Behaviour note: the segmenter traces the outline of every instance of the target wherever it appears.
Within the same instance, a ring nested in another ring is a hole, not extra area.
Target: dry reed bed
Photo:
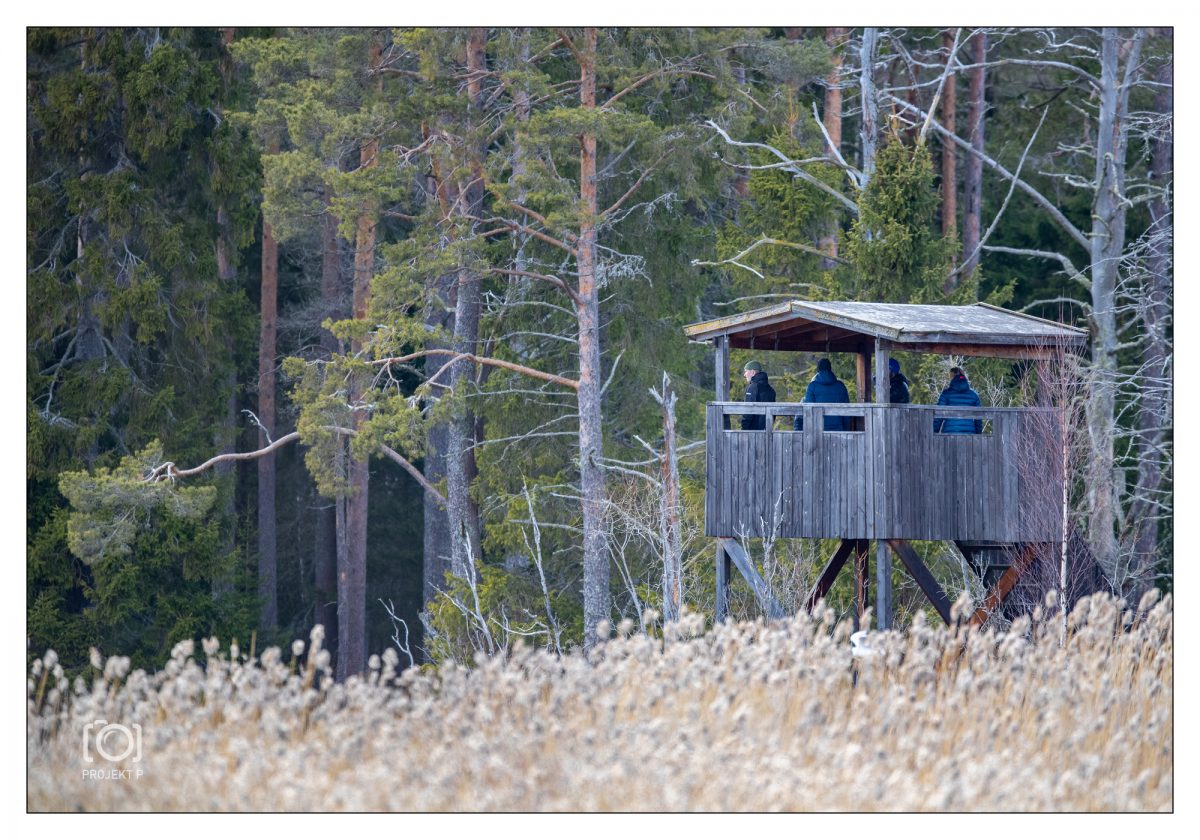
[[[395,671],[396,653],[373,658],[367,678],[332,684],[317,628],[306,666],[272,648],[257,661],[205,641],[207,667],[192,659],[192,643],[181,643],[161,673],[128,673],[128,659],[93,657],[95,680],[68,685],[49,652],[29,677],[28,807],[33,810],[1162,810],[1172,808],[1172,613],[1170,597],[1129,611],[1110,598],[1095,595],[1071,612],[1069,643],[1060,649],[1058,619],[1020,620],[1006,633],[953,631],[918,623],[906,633],[872,633],[867,642],[876,654],[859,660],[856,685],[845,626],[830,627],[831,611],[773,624],[745,623],[703,630],[695,615],[667,628],[665,640],[619,632],[589,662],[577,653],[560,658],[532,649],[439,672]],[[96,719],[143,726],[143,744],[142,777],[112,782],[83,778],[82,726]]]

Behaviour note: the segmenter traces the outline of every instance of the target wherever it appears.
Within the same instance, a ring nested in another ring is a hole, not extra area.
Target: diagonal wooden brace
[[[805,610],[811,612],[816,603],[828,593],[841,569],[856,546],[854,540],[843,539],[805,600]]]
[[[947,625],[951,624],[951,616],[950,611],[951,603],[945,593],[906,539],[888,539],[886,543],[906,567]]]
[[[777,601],[769,586],[754,567],[753,563],[739,542],[730,538],[718,538],[718,543],[749,584],[762,610],[770,618],[775,619],[784,617],[784,611]]]
[[[981,626],[1000,607],[1011,592],[1020,578],[1032,564],[1037,554],[1037,546],[1033,544],[1026,544],[1021,548],[1013,562],[987,594],[982,603],[971,618],[970,623],[976,626]]]

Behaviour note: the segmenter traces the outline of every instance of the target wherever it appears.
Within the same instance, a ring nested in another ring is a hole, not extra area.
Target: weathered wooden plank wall
[[[1054,502],[1061,492],[1061,478],[1055,468],[1058,428],[1054,412],[1043,409],[958,409],[915,406],[713,403],[708,408],[707,492],[704,525],[709,536],[763,536],[773,531],[780,537],[946,540],[1010,543],[1053,540],[1060,527]],[[934,416],[986,420],[984,435],[947,435],[933,432]],[[727,415],[766,414],[767,430],[750,432],[724,428]],[[825,432],[825,415],[850,416],[861,431]],[[804,416],[804,432],[791,431],[795,414]]]

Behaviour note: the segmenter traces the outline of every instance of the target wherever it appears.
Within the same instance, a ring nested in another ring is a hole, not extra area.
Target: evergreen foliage
[[[958,248],[956,240],[941,235],[935,225],[940,199],[929,149],[925,144],[907,145],[897,134],[892,134],[878,153],[875,172],[859,199],[859,214],[852,224],[846,247],[847,255],[854,266],[858,298],[903,303],[945,303],[942,286],[951,269],[951,260]]]
[[[831,53],[820,30],[598,29],[595,63],[597,108],[580,103],[581,32],[530,28],[241,30],[227,47],[218,29],[30,29],[27,36],[27,611],[31,649],[56,648],[68,668],[83,668],[90,644],[152,664],[180,640],[202,634],[281,642],[306,631],[318,609],[314,512],[346,500],[351,459],[371,460],[367,650],[381,649],[394,630],[379,600],[395,600],[418,656],[466,661],[483,636],[478,622],[566,647],[584,641],[581,559],[583,475],[578,391],[500,366],[451,361],[447,347],[578,382],[583,376],[578,289],[581,233],[594,230],[600,362],[602,445],[613,620],[662,607],[655,493],[663,412],[647,393],[669,372],[676,391],[680,444],[701,440],[713,376],[709,352],[684,340],[681,326],[790,297],[957,304],[983,300],[1016,308],[1078,292],[1058,263],[986,250],[981,269],[946,292],[961,245],[939,227],[943,192],[933,155],[940,142],[892,122],[864,189],[830,156],[812,110],[823,108]],[[191,467],[219,452],[254,449],[258,432],[240,413],[256,390],[259,235],[265,221],[280,244],[278,435],[298,430],[301,444],[279,454],[279,627],[256,627],[253,483],[240,467],[172,482],[145,482],[147,471],[167,460]],[[421,603],[425,499],[451,495],[446,476],[428,469],[438,432],[469,421],[474,464],[467,493],[482,528],[468,574],[433,581],[443,594]],[[1041,69],[1012,66],[989,76],[988,152],[1012,170],[1034,126],[1032,92]],[[1037,170],[1080,142],[1072,104],[1056,98],[1024,170],[1080,228],[1091,225],[1088,195],[1059,188]],[[1089,255],[1020,190],[988,243],[1063,254],[1085,267]],[[685,532],[703,520],[704,460],[696,447],[680,457]],[[935,402],[950,360],[900,354],[916,402]],[[366,317],[352,316],[354,246],[361,223],[375,224]],[[999,401],[1017,402],[1022,367],[981,359],[968,372]],[[713,569],[706,541],[687,542],[688,602],[710,607]],[[816,357],[770,358],[780,400],[800,399]],[[915,30],[881,46],[880,66],[907,67],[895,44],[924,48],[933,31]],[[581,137],[596,138],[595,213],[583,198]],[[1017,31],[993,45],[993,57],[1024,55],[1041,46],[1034,35]],[[479,295],[476,333],[455,322],[459,294]],[[859,114],[849,108],[841,148],[859,166]],[[432,476],[434,495],[426,494],[380,447]],[[985,173],[987,213],[1006,200],[1008,184]],[[236,280],[219,278],[217,241],[228,236]],[[1127,215],[1132,239],[1150,225],[1142,199]],[[1128,435],[1117,447],[1118,465],[1134,471],[1138,451]],[[798,177],[765,147],[773,148],[826,188]],[[841,246],[836,260],[816,248],[832,232]],[[1168,60],[1171,49],[1153,38],[1148,61]],[[748,145],[732,147],[711,131],[709,120]],[[1136,341],[1119,349],[1122,365],[1137,366]],[[1149,147],[1132,156],[1131,169],[1145,174]],[[834,358],[839,377],[853,379],[851,360]],[[830,602],[845,608],[851,593],[839,585]],[[337,290],[322,289],[330,256]],[[1092,162],[1067,156],[1081,179]],[[912,95],[925,108],[932,91],[925,84]],[[1139,120],[1155,106],[1136,99]],[[1084,309],[1059,303],[1064,319]],[[752,599],[735,587],[735,608]]]
[[[253,238],[245,223],[254,216],[255,155],[240,132],[221,119],[220,41],[215,30],[30,30],[28,46],[29,153],[27,322],[28,338],[28,507],[30,636],[33,646],[56,644],[59,634],[138,651],[152,662],[179,640],[207,628],[200,617],[239,613],[249,595],[223,584],[220,604],[207,584],[233,570],[217,532],[231,532],[235,524],[220,512],[200,525],[177,508],[141,518],[143,529],[133,533],[124,512],[110,526],[67,524],[68,489],[93,511],[127,512],[126,502],[148,515],[154,496],[102,502],[95,495],[128,487],[129,455],[157,441],[180,462],[210,456],[214,447],[234,445],[227,409],[237,369],[248,352],[254,314],[241,288],[218,283],[214,254],[218,203],[225,202],[243,246]],[[75,549],[92,565],[65,562]],[[225,497],[234,490],[228,478],[217,483]],[[80,477],[85,469],[93,471],[93,487]],[[141,621],[148,629],[143,639],[135,629]]]

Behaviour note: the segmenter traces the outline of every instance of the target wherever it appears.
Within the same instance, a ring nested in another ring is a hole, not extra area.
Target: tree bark
[[[456,408],[450,420],[447,437],[447,496],[453,573],[465,580],[468,576],[468,566],[481,558],[481,536],[476,509],[470,498],[470,488],[477,471],[474,452],[475,418],[464,399],[468,383],[472,380],[473,365],[466,359],[455,362],[451,370],[451,389],[455,396]],[[454,348],[459,353],[477,353],[481,310],[481,279],[476,272],[463,267],[457,274],[455,291]],[[480,81],[486,69],[485,50],[486,30],[476,28],[469,31],[466,45],[468,114],[476,118],[481,104],[482,85]],[[473,155],[470,180],[465,184],[458,184],[456,192],[465,202],[467,215],[477,217],[482,209],[483,195],[481,164],[477,155]]]
[[[588,650],[597,642],[597,625],[610,617],[610,570],[606,554],[603,529],[605,490],[605,476],[598,460],[603,453],[599,297],[597,270],[597,234],[595,223],[598,213],[596,170],[597,139],[594,132],[586,131],[580,137],[580,180],[582,221],[577,245],[578,293],[577,309],[580,376],[578,393],[581,494],[583,498],[584,644]],[[596,108],[596,29],[585,28],[579,51],[581,70],[581,105],[587,112]]]
[[[944,236],[957,238],[957,169],[956,146],[951,142],[942,140],[942,231]],[[957,100],[956,96],[957,74],[951,72],[945,82],[942,97],[942,121],[945,128],[952,133],[957,132],[956,117]],[[948,61],[953,59],[952,53],[955,43],[955,35],[949,31],[942,34]],[[947,281],[947,291],[951,291],[957,279],[957,274],[951,273]]]
[[[1100,68],[1099,119],[1094,180],[1096,186],[1091,229],[1092,364],[1096,382],[1093,398],[1087,403],[1092,475],[1087,483],[1090,507],[1089,540],[1092,549],[1112,583],[1121,583],[1116,530],[1122,473],[1115,470],[1114,434],[1116,421],[1117,347],[1119,341],[1116,314],[1116,291],[1119,261],[1124,250],[1126,217],[1125,188],[1128,88],[1120,79],[1122,50],[1126,52],[1126,71],[1138,64],[1141,33],[1123,47],[1116,28],[1103,29]]]
[[[960,273],[951,278],[950,282],[956,284],[974,273],[979,263],[977,251],[981,235],[983,151],[984,147],[986,104],[985,95],[986,71],[982,64],[986,61],[988,45],[986,32],[979,32],[971,37],[971,63],[976,66],[969,71],[968,141],[977,153],[967,157],[964,171],[963,252],[966,260]]]
[[[877,93],[874,78],[874,65],[876,57],[877,37],[877,29],[870,27],[864,29],[860,50],[860,86],[862,106],[862,113],[860,127],[860,137],[862,161],[861,169],[863,176],[862,190],[866,188],[874,172],[878,135],[878,110]]]
[[[665,624],[680,619],[683,596],[680,495],[676,443],[676,417],[675,412],[676,398],[671,388],[669,379],[664,373],[661,400],[664,434],[663,454],[660,462],[663,492],[661,501],[660,526],[662,532],[664,569],[663,578],[663,620]]]
[[[1171,421],[1172,389],[1171,351],[1169,331],[1173,282],[1172,250],[1173,240],[1173,217],[1171,203],[1173,176],[1173,62],[1164,62],[1156,74],[1156,81],[1160,86],[1156,99],[1156,111],[1166,118],[1166,128],[1153,138],[1151,145],[1151,182],[1163,192],[1150,201],[1149,251],[1141,310],[1145,339],[1142,355],[1143,378],[1141,383],[1138,428],[1139,467],[1129,519],[1134,524],[1131,551],[1131,599],[1135,604],[1142,593],[1154,585],[1154,570],[1158,557],[1158,535],[1162,506],[1159,501],[1163,483],[1163,451]]]
[[[823,121],[830,143],[832,151],[840,152],[842,139],[842,123],[843,97],[840,79],[840,75],[844,60],[842,47],[846,34],[845,28],[833,27],[826,30],[825,39],[831,53],[831,67],[826,79]],[[823,270],[833,270],[837,264],[832,260],[839,254],[838,227],[836,219],[831,219],[826,233],[820,237],[819,248],[829,258],[822,261]]]
[[[278,247],[269,224],[264,217],[261,263],[260,336],[258,367],[258,391],[259,447],[267,446],[273,439],[275,430],[275,377],[278,275]],[[274,453],[257,460],[258,575],[258,592],[260,599],[260,625],[264,631],[275,627],[278,622],[277,587],[276,494],[276,465]],[[268,153],[278,153],[278,145],[273,143]]]
[[[337,524],[334,504],[322,504],[316,513],[316,539],[314,568],[315,602],[314,621],[325,628],[324,648],[333,656],[337,656]],[[342,288],[341,254],[338,232],[338,220],[330,210],[328,200],[322,231],[322,260],[321,293],[322,320],[342,318],[341,306]],[[329,330],[321,329],[321,345],[327,359],[339,351],[337,340]]]
[[[216,244],[217,274],[221,285],[230,289],[236,289],[237,277],[232,222],[223,201],[219,201],[217,209],[218,234]],[[227,397],[225,418],[214,443],[218,451],[232,451],[235,447],[237,435],[238,402],[237,389],[237,368],[233,338],[231,334],[226,340],[229,351],[229,368],[226,378]],[[227,482],[230,487],[224,513],[227,526],[227,534],[224,540],[227,555],[235,550],[237,531],[237,480],[231,477]],[[225,27],[220,30],[223,50],[219,61],[224,93],[228,95],[233,73],[233,59],[229,49],[235,34],[235,27]],[[212,589],[215,598],[222,598],[234,590],[233,579],[223,577],[214,580]],[[223,478],[234,474],[235,468],[232,463],[221,463],[216,474]]]
[[[345,501],[345,529],[344,552],[338,559],[338,602],[339,652],[336,677],[340,680],[361,672],[366,664],[366,577],[369,491],[369,463],[366,457],[359,457],[349,457],[349,492]],[[356,227],[352,304],[352,316],[357,320],[367,319],[370,299],[370,281],[374,271],[376,230],[378,210],[376,200],[367,198],[358,216]],[[372,168],[378,164],[379,140],[375,137],[363,141],[360,150],[360,168]],[[352,384],[350,401],[353,406],[362,401],[366,387],[365,379]],[[379,62],[382,48],[376,44],[370,48],[370,67],[375,68]],[[361,429],[365,421],[365,409],[356,409],[353,421],[355,431]],[[351,352],[357,354],[363,351],[363,343],[356,339],[351,342]]]

